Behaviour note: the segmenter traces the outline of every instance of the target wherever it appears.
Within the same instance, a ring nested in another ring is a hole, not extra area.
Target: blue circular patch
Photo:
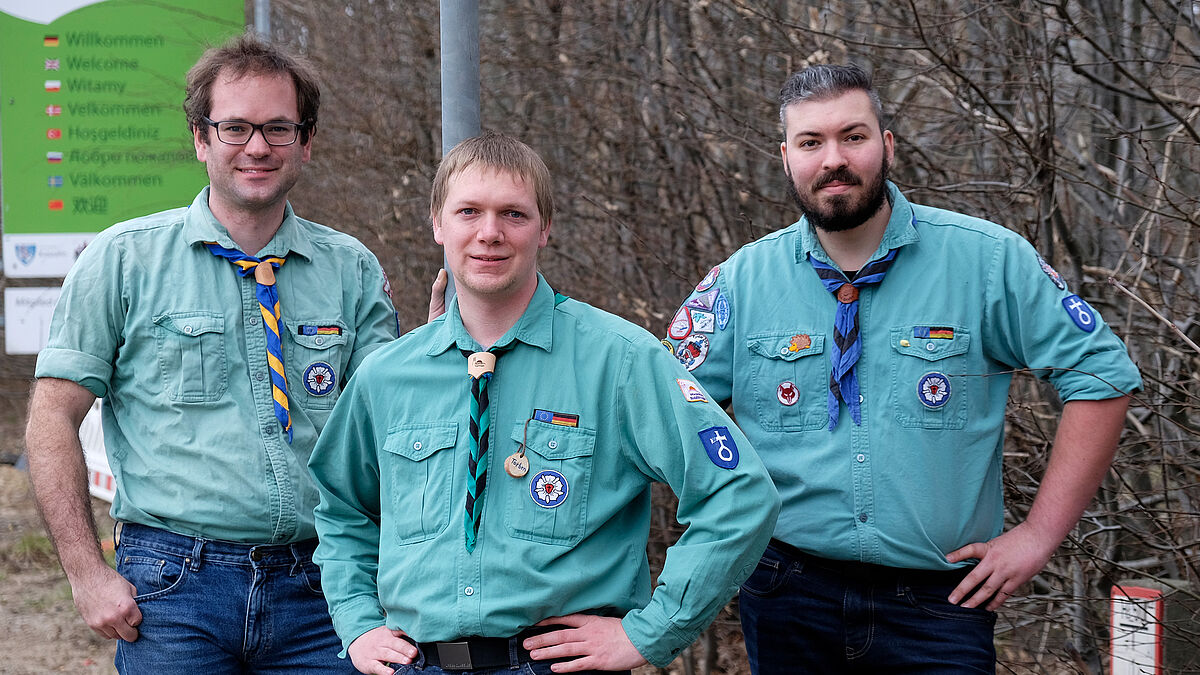
[[[530,484],[530,491],[533,501],[543,508],[556,508],[564,502],[569,492],[568,480],[559,472],[554,470],[544,470],[534,476]]]
[[[918,397],[925,406],[935,410],[942,407],[951,399],[951,388],[949,379],[945,374],[938,372],[930,372],[923,376],[918,383],[917,390]]]
[[[328,395],[333,389],[336,384],[336,375],[332,366],[325,362],[315,362],[305,369],[302,380],[303,386],[309,394],[317,397]]]

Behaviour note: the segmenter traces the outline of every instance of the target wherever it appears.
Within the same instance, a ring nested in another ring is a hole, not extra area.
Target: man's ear
[[[435,242],[440,245],[444,245],[442,234],[442,231],[437,214],[436,214],[431,211],[430,216],[430,220]]]

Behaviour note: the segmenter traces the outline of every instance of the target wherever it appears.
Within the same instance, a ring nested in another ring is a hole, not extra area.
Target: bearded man
[[[1120,340],[1024,239],[999,224],[910,202],[887,178],[895,147],[894,135],[883,126],[880,99],[859,67],[819,65],[793,75],[781,90],[782,157],[789,190],[803,214],[799,221],[738,250],[704,277],[670,322],[667,344],[717,403],[732,406],[735,418],[771,473],[783,503],[770,546],[740,592],[740,611],[751,668],[757,673],[994,672],[993,613],[1042,568],[1091,500],[1114,455],[1130,393],[1141,385],[1139,374]],[[1004,416],[1011,376],[1016,369],[1027,369],[1053,383],[1064,405],[1050,461],[1027,519],[1005,532],[1002,475]]]

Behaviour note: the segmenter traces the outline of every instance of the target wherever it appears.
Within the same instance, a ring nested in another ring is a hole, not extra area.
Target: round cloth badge
[[[533,501],[543,508],[556,508],[564,502],[568,494],[569,489],[567,480],[560,472],[553,470],[544,470],[535,475],[530,484],[530,491]]]
[[[797,386],[792,381],[785,381],[778,386],[777,391],[777,397],[780,403],[786,406],[792,406],[798,401],[799,393]]]
[[[951,398],[951,389],[948,377],[944,374],[939,372],[929,372],[920,379],[917,388],[917,394],[923,405],[932,409],[942,408]]]
[[[332,391],[336,383],[336,376],[332,366],[325,362],[315,362],[306,368],[303,374],[303,386],[307,392],[314,396],[325,396]]]
[[[709,341],[706,335],[695,333],[680,342],[676,350],[676,357],[682,365],[686,367],[688,371],[692,371],[703,363],[707,356],[709,349]]]

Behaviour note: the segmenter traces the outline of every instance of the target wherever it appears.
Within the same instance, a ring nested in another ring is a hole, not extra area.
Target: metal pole
[[[255,0],[254,5],[254,21],[255,31],[261,36],[265,38],[270,38],[271,34],[270,17],[270,0]]]
[[[479,39],[478,0],[440,0],[441,87],[442,99],[442,149],[443,155],[463,140],[477,135],[481,132],[480,109]]]
[[[479,38],[478,0],[440,0],[441,89],[442,101],[442,152],[443,156],[460,142],[481,133],[480,108]],[[454,282],[450,276],[445,293],[446,307],[454,296]],[[449,269],[444,258],[443,267]]]

